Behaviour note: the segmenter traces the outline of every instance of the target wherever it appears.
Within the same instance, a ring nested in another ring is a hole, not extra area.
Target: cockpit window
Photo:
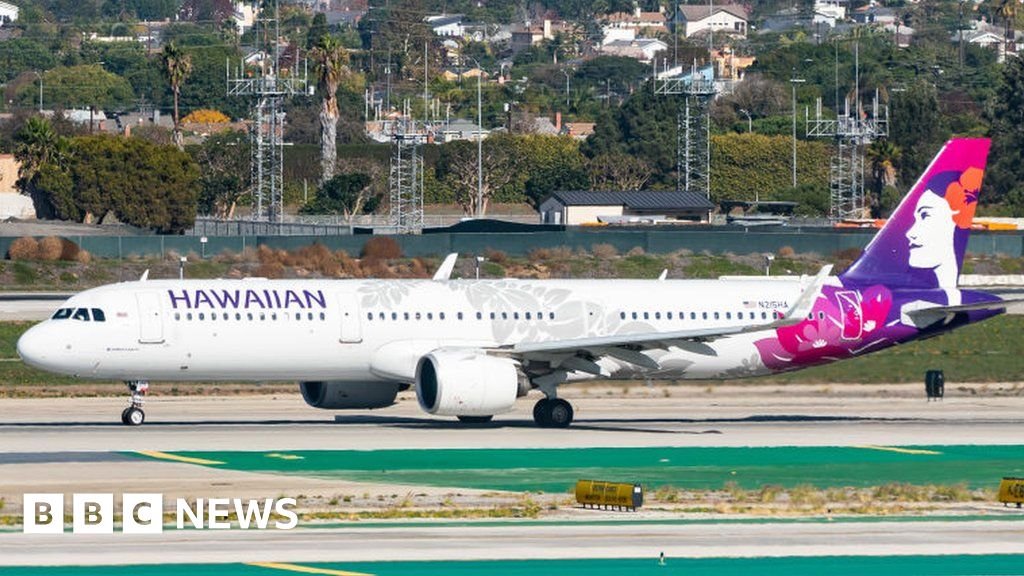
[[[61,320],[69,318],[72,315],[73,309],[69,308],[61,308],[54,313],[52,317],[53,320]]]
[[[92,316],[94,321],[99,322],[105,322],[105,316],[104,312],[100,309],[96,308],[91,309]]]
[[[89,322],[90,321],[101,322],[105,322],[105,314],[102,309],[96,308],[89,309],[87,308],[61,308],[54,313],[51,319],[56,320],[73,319],[73,320]]]
[[[90,318],[88,309],[82,308],[77,308],[74,312],[71,319],[85,321],[90,321]]]

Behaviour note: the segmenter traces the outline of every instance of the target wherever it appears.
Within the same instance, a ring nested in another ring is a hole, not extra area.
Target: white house
[[[232,17],[239,34],[243,34],[248,30],[253,27],[255,21],[256,11],[254,4],[242,2],[235,2],[233,6],[233,13]]]
[[[689,37],[695,34],[704,33],[711,29],[715,34],[724,33],[746,37],[748,16],[745,8],[740,5],[713,5],[712,9],[705,5],[679,5],[678,26],[682,26],[683,36]]]
[[[556,191],[541,202],[538,208],[541,223],[567,225],[571,226],[613,222],[618,223],[643,222],[707,222],[711,211],[715,206],[702,195],[694,192],[644,191]]]
[[[0,27],[7,23],[9,23],[17,20],[19,15],[20,7],[4,2],[0,1]]]
[[[629,42],[636,39],[636,29],[616,27],[609,26],[605,26],[602,30],[602,37],[601,46],[606,45],[612,42],[619,41],[624,41]]]
[[[441,15],[429,16],[424,19],[427,24],[431,27],[433,33],[438,36],[447,37],[461,37],[465,35],[465,31],[463,23],[463,15],[457,14],[451,15],[443,14]]]
[[[815,0],[813,8],[813,21],[815,24],[824,23],[833,28],[836,26],[837,22],[844,20],[846,17],[846,9],[839,0]]]
[[[668,46],[665,42],[655,39],[640,38],[632,40],[616,40],[606,43],[600,48],[600,52],[608,55],[633,58],[643,62],[651,62],[657,53],[667,50]]]

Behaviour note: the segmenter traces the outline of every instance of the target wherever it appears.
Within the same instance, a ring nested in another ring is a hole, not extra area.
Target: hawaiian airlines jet
[[[18,342],[18,353],[27,364],[47,371],[87,378],[124,380],[132,396],[121,417],[126,425],[143,423],[142,404],[149,380],[186,381],[242,381],[297,380],[306,403],[324,409],[379,408],[393,404],[398,391],[414,385],[421,408],[431,414],[477,423],[512,409],[516,399],[535,389],[543,394],[532,413],[539,426],[566,427],[574,419],[572,405],[557,396],[559,386],[581,378],[731,379],[789,371],[862,355],[991,317],[1005,311],[1006,303],[995,295],[956,287],[989,148],[989,140],[959,139],[948,142],[856,262],[842,274],[830,277],[828,266],[814,278],[711,280],[212,280],[147,280],[103,286],[74,295],[48,320],[28,330]]]

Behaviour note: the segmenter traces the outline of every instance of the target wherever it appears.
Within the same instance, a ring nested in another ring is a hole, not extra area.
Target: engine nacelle
[[[452,350],[438,349],[424,356],[418,362],[416,373],[416,391],[421,408],[431,414],[446,416],[489,416],[511,410],[520,391],[519,379],[516,364],[512,359],[495,357],[470,350]]]
[[[398,392],[403,386],[396,382],[359,382],[325,381],[306,381],[299,384],[303,398],[308,405],[323,409],[365,409],[382,408],[394,404]]]

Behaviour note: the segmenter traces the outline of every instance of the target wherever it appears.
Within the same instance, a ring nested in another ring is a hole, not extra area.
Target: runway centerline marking
[[[157,451],[146,451],[137,451],[138,454],[152,458],[172,461],[200,465],[222,465],[224,462],[199,458],[196,458],[184,456]]]
[[[373,576],[365,573],[313,567],[287,563],[263,562],[245,563],[249,566],[288,571],[302,573],[335,576]]]
[[[940,455],[943,453],[938,451],[919,449],[913,449],[887,446],[869,445],[858,445],[853,448],[895,452],[899,453],[917,455]]]

